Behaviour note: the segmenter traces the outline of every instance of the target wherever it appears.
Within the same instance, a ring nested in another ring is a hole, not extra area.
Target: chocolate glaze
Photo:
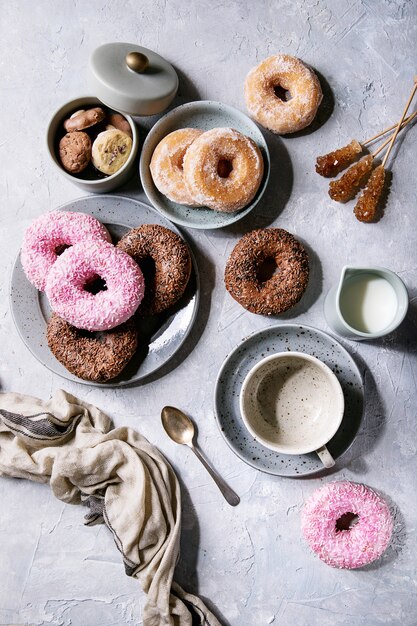
[[[131,230],[118,242],[117,246],[132,257],[142,269],[145,279],[145,295],[138,311],[143,314],[157,314],[174,305],[182,296],[189,280],[191,271],[191,257],[186,243],[174,232],[160,225],[146,224]]]
[[[47,324],[47,339],[49,347],[56,358],[69,371],[80,378],[98,382],[105,382],[114,378],[121,373],[136,351],[138,334],[133,318],[114,329],[97,333],[91,333],[76,328],[54,313]]]
[[[301,298],[307,286],[309,274],[309,266],[307,253],[301,243],[291,234],[283,229],[275,228],[268,228],[255,230],[243,236],[233,250],[227,262],[225,270],[225,285],[232,297],[248,310],[254,313],[266,315],[273,315],[281,313],[295,305]],[[267,280],[263,281],[260,275],[260,271],[265,262],[272,259],[276,262],[277,273]]]

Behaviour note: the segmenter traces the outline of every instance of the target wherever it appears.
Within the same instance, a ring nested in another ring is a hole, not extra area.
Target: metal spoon
[[[167,406],[162,409],[161,416],[162,423],[165,430],[169,437],[176,443],[187,445],[195,454],[209,473],[219,488],[224,497],[230,505],[235,506],[239,504],[240,500],[239,496],[233,491],[213,468],[208,463],[199,450],[194,444],[193,440],[195,436],[195,430],[194,425],[190,418],[184,414],[181,410],[171,406]]]

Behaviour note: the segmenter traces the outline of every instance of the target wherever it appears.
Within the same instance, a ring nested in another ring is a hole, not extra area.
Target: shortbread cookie
[[[111,175],[117,172],[126,162],[130,154],[132,147],[132,139],[124,132],[116,129],[114,130],[107,130],[99,134],[95,140],[92,147],[92,161],[94,166],[100,171],[107,175]]]

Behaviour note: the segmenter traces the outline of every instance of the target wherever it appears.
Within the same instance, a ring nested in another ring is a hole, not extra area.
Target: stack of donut
[[[257,145],[253,140],[232,128],[214,128],[206,132],[195,128],[183,128],[170,133],[156,147],[151,160],[150,169],[153,180],[158,190],[168,198],[174,202],[192,207],[204,207],[223,212],[235,212],[248,205],[257,193],[262,180],[264,168],[263,157]]]
[[[143,225],[130,231],[114,246],[106,228],[94,217],[81,213],[57,211],[40,216],[30,225],[25,234],[21,255],[22,265],[28,279],[37,289],[45,291],[53,312],[47,326],[47,340],[52,353],[70,372],[83,379],[99,382],[105,382],[119,375],[137,350],[138,332],[133,316],[139,309],[142,314],[157,314],[176,303],[183,294],[191,274],[191,257],[187,246],[177,234],[159,225]],[[146,282],[140,266],[147,258],[152,258],[156,269]]]

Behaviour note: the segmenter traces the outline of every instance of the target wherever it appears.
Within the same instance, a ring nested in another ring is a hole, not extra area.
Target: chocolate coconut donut
[[[225,270],[225,285],[231,296],[245,308],[254,313],[266,315],[273,315],[281,313],[295,305],[301,298],[307,286],[309,274],[309,266],[307,254],[301,243],[291,234],[283,229],[275,228],[266,228],[252,231],[241,238],[233,250],[227,262]],[[271,268],[276,270],[271,277]],[[268,270],[269,276],[262,276]]]
[[[47,324],[47,339],[49,347],[56,358],[66,369],[81,379],[98,382],[105,382],[114,378],[120,374],[135,353],[137,346],[137,331],[133,318],[113,329],[97,333],[92,333],[74,327],[54,313]]]
[[[189,249],[185,242],[174,232],[160,225],[145,224],[137,228],[130,230],[119,242],[116,246],[132,257],[139,265],[145,276],[145,296],[138,310],[143,314],[157,314],[172,306],[180,299],[184,292],[190,277],[192,264]]]

